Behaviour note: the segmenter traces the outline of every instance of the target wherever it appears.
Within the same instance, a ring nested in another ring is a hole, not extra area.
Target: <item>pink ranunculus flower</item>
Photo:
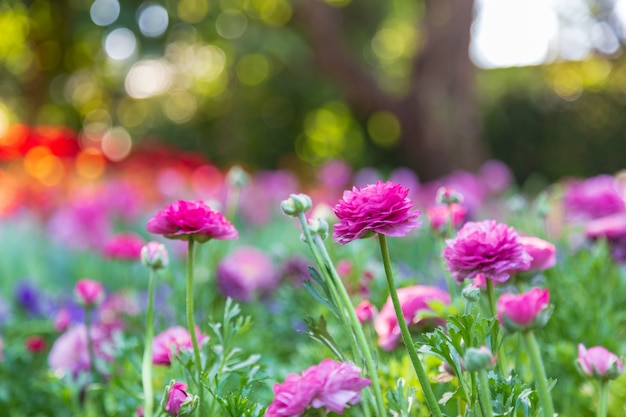
[[[198,404],[198,399],[196,396],[192,395],[187,392],[187,384],[180,382],[174,382],[167,386],[167,398],[163,407],[163,409],[168,416],[175,417],[188,416],[194,411]]]
[[[404,317],[409,327],[417,328],[422,327],[428,324],[438,324],[440,320],[435,320],[429,319],[425,321],[420,317],[420,312],[432,311],[428,304],[432,302],[439,302],[445,304],[450,304],[450,297],[448,293],[434,286],[415,285],[408,287],[397,289],[398,296]],[[374,327],[378,337],[378,343],[381,348],[387,350],[392,350],[397,344],[401,336],[400,330],[391,298],[389,297],[377,316],[374,321]]]
[[[360,369],[354,365],[335,361],[331,359],[325,359],[320,364],[312,366],[302,372],[302,376],[295,374],[288,375],[284,383],[275,385],[273,389],[275,394],[275,398],[268,408],[265,417],[299,417],[308,408],[325,408],[326,412],[333,412],[341,414],[350,405],[357,404],[361,398],[361,390],[372,384],[369,379],[360,377]]]
[[[144,246],[145,242],[143,238],[135,233],[126,232],[124,233],[119,233],[108,240],[105,244],[103,251],[104,256],[114,259],[133,261],[139,260],[142,247]]]
[[[579,344],[578,349],[578,353],[577,364],[582,372],[586,375],[590,377],[602,380],[607,380],[614,379],[623,373],[623,362],[618,356],[601,346],[592,347],[587,349],[584,345]]]
[[[240,246],[221,260],[218,265],[216,271],[216,282],[220,291],[223,296],[232,298],[235,300],[244,302],[251,301],[254,297],[267,295],[273,291],[278,285],[280,281],[280,277],[271,259],[263,251],[251,246]]]
[[[193,349],[191,335],[187,329],[181,326],[173,326],[155,336],[152,343],[153,350],[152,363],[155,365],[163,365],[170,366],[173,354],[177,354],[181,349],[188,350]],[[199,328],[196,326],[196,335],[199,346],[209,337],[201,333]]]
[[[531,236],[521,236],[519,239],[522,244],[532,259],[529,270],[532,271],[542,271],[553,267],[556,263],[556,247],[551,243],[537,237]]]
[[[462,224],[468,211],[464,207],[457,203],[453,203],[449,205],[438,205],[428,208],[426,213],[432,229],[438,232],[444,231],[450,221],[454,229]]]
[[[368,300],[362,300],[355,308],[355,312],[358,319],[360,323],[367,323],[372,321],[377,314],[377,310],[375,306]]]
[[[517,231],[508,225],[491,220],[477,222],[468,222],[460,229],[455,238],[446,240],[447,245],[444,249],[443,254],[452,276],[460,283],[467,278],[472,278],[481,273],[488,279],[497,282],[507,282],[512,272],[529,269],[531,262],[531,258],[520,241]]]
[[[336,204],[333,210],[339,221],[335,226],[333,237],[337,239],[338,243],[345,244],[357,239],[369,237],[375,233],[398,237],[405,236],[413,229],[419,227],[421,222],[417,220],[420,214],[419,210],[412,211],[412,203],[407,196],[410,191],[401,185],[390,182],[377,181],[377,183],[368,185],[363,188],[353,187],[352,191],[344,191],[342,199]]]
[[[198,200],[190,201],[180,200],[167,206],[147,222],[147,230],[152,233],[159,234],[171,239],[187,240],[192,239],[198,242],[205,242],[211,239],[225,240],[238,239],[238,232],[230,222],[219,212],[214,210],[202,201]]]
[[[92,308],[103,302],[105,294],[103,286],[100,282],[88,279],[81,279],[76,283],[74,292],[78,302],[86,308]]]
[[[536,287],[525,293],[517,294],[506,293],[500,296],[497,303],[497,317],[502,327],[510,332],[522,331],[544,327],[551,314],[551,309],[549,303],[549,290]]]
[[[575,181],[568,184],[563,199],[563,203],[569,217],[584,220],[595,219],[618,213],[626,212],[626,205],[623,187],[615,177],[608,175],[599,175],[583,180]]]

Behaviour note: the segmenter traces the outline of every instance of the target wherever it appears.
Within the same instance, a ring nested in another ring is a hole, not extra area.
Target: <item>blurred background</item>
[[[0,158],[6,160],[38,150],[30,157],[34,172],[51,153],[75,152],[87,159],[119,163],[135,152],[165,145],[184,151],[200,150],[214,165],[226,169],[237,163],[249,170],[290,169],[305,177],[332,159],[345,159],[355,169],[371,166],[388,171],[400,165],[414,169],[422,181],[436,178],[460,168],[475,172],[487,159],[496,158],[510,166],[518,182],[548,182],[564,176],[589,176],[626,168],[626,63],[622,53],[626,35],[626,0],[251,0],[40,0],[28,1],[0,0]],[[33,146],[31,128],[37,126],[37,143],[49,143],[50,147]],[[77,141],[77,149],[67,150],[68,139]]]

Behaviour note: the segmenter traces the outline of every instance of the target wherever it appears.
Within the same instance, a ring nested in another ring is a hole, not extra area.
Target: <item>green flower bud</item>
[[[291,194],[289,198],[281,202],[281,209],[285,215],[296,217],[299,213],[303,213],[311,209],[312,205],[312,202],[309,196],[305,194]]]
[[[480,288],[471,284],[462,289],[462,296],[469,302],[477,302],[480,300],[481,292]]]
[[[480,348],[468,348],[465,354],[464,361],[465,369],[470,372],[477,372],[482,370],[486,370],[492,368],[495,363],[496,359],[489,348],[485,346],[481,346]]]
[[[142,264],[150,268],[155,269],[159,269],[166,268],[169,262],[167,253],[166,249],[164,245],[160,243],[155,241],[151,241],[141,248],[141,260]]]
[[[316,234],[320,236],[322,240],[326,239],[328,236],[329,227],[328,222],[320,218],[316,218],[314,219],[310,219],[308,225],[309,223],[309,228],[312,234]]]
[[[249,174],[238,165],[233,165],[227,173],[226,176],[226,182],[231,185],[238,187],[242,187],[248,184],[250,179]]]

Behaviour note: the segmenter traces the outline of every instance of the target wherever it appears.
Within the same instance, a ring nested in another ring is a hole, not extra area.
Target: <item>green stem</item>
[[[199,408],[201,411],[203,404],[203,387],[201,379],[202,371],[202,366],[200,354],[195,327],[194,316],[193,277],[194,240],[190,237],[188,241],[187,269],[186,290],[186,312],[188,325],[188,329],[190,333],[193,349],[196,372],[196,386],[198,390],[199,400]]]
[[[390,294],[404,343],[406,347],[422,389],[429,409],[435,417],[443,417],[429,382],[428,377],[422,365],[407,325],[404,316],[398,296],[391,268],[389,253],[387,245],[386,236],[382,234],[378,235],[382,258]]]
[[[87,344],[88,353],[90,361],[90,366],[93,382],[98,383],[102,380],[96,368],[96,358],[91,329],[92,319],[92,307],[87,307],[85,310],[85,321]],[[100,411],[101,416],[106,417],[108,414],[104,405],[101,387],[95,387],[94,395],[94,399]]]
[[[487,371],[483,369],[478,372],[479,382],[479,390],[478,388],[483,414],[484,417],[493,417],[493,411],[491,401],[491,397],[488,379]]]
[[[498,369],[500,373],[503,377],[506,375],[505,370],[505,365],[506,359],[504,349],[500,342],[500,329],[499,325],[494,326],[492,336],[493,340],[491,348],[493,352],[497,352],[497,361]],[[497,320],[497,307],[495,297],[495,293],[492,281],[488,278],[485,278],[491,316]]]
[[[356,315],[356,313],[349,296],[339,276],[333,266],[326,248],[320,236],[316,234],[313,239],[316,246],[320,251],[328,266],[333,278],[333,283],[339,291],[339,295],[345,311],[348,313],[349,323],[352,330],[356,337],[361,353],[365,358],[365,362],[368,369],[368,375],[372,381],[372,386],[376,400],[379,415],[384,417],[386,414],[382,392],[378,377],[377,369],[374,363],[370,348],[364,333],[363,328]]]
[[[600,394],[597,412],[597,417],[607,417],[608,413],[609,387],[609,380],[603,380],[600,384]]]
[[[538,344],[532,330],[528,330],[522,333],[535,378],[536,388],[541,406],[544,412],[544,417],[554,417],[554,410],[548,387],[548,383],[547,379]]]
[[[144,397],[144,417],[152,417],[154,401],[154,396],[152,382],[152,347],[154,320],[154,298],[156,275],[156,270],[150,267],[146,317],[145,342],[142,366],[142,381]]]

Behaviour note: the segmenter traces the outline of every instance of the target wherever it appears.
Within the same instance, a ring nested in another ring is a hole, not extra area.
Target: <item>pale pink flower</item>
[[[491,220],[486,220],[479,222],[468,222],[460,229],[455,238],[446,240],[447,245],[444,249],[443,254],[452,276],[460,283],[467,278],[472,278],[481,273],[488,279],[498,282],[507,282],[512,272],[529,269],[531,262],[531,258],[520,241],[518,233],[511,226]]]
[[[189,350],[193,348],[191,337],[191,335],[187,329],[181,326],[173,326],[155,336],[153,340],[153,352],[152,363],[156,365],[170,365],[172,360],[172,355],[180,352],[180,350]],[[200,332],[200,329],[196,325],[196,336],[199,345],[209,338]]]
[[[578,349],[578,354],[577,363],[581,371],[589,377],[596,378],[601,380],[614,379],[623,373],[623,362],[618,356],[601,346],[592,347],[587,349],[584,345],[579,344]]]
[[[419,313],[428,312],[433,312],[428,303],[437,302],[445,304],[450,304],[450,297],[448,293],[434,286],[415,285],[409,287],[401,288],[397,290],[399,300],[405,320],[410,327],[418,328],[429,324],[433,324],[433,319],[423,320]],[[401,336],[400,330],[391,298],[389,297],[374,320],[374,327],[378,337],[378,343],[381,348],[387,350],[392,350],[397,344]],[[441,320],[434,320],[434,323],[439,323]]]
[[[147,222],[147,230],[152,233],[159,234],[171,239],[187,240],[192,239],[199,242],[205,242],[211,239],[226,240],[238,238],[238,232],[230,222],[219,212],[214,210],[201,200],[190,201],[180,200],[167,206]]]
[[[76,283],[74,292],[78,302],[86,308],[93,308],[102,302],[105,296],[103,287],[101,283],[90,279],[81,279]]]
[[[140,305],[134,293],[123,291],[109,295],[100,305],[98,309],[98,316],[101,324],[112,329],[122,328],[126,317],[132,317],[138,315],[141,311]]]
[[[519,240],[532,259],[529,270],[534,271],[542,271],[553,267],[556,263],[556,247],[551,243],[537,237],[531,236],[521,236]]]
[[[510,168],[505,164],[498,160],[489,160],[482,165],[479,171],[478,176],[481,181],[487,188],[491,194],[498,194],[506,190],[513,182],[513,175]]]
[[[355,312],[358,319],[360,323],[367,323],[372,321],[377,314],[377,310],[375,306],[368,300],[362,300],[355,308]]]
[[[451,222],[453,228],[457,228],[464,222],[467,211],[464,207],[457,203],[455,203],[448,205],[438,205],[428,208],[427,213],[426,213],[430,223],[431,228],[437,232],[441,232],[446,230],[447,225]]]
[[[67,307],[63,307],[56,312],[54,319],[54,329],[58,332],[62,332],[66,330],[70,326],[72,319],[69,309]]]
[[[223,296],[233,298],[234,300],[246,302],[251,300],[256,296],[261,296],[266,295],[275,289],[278,285],[280,281],[280,277],[271,259],[262,251],[254,247],[248,246],[240,246],[221,260],[218,265],[216,271],[216,282],[220,291]]]
[[[140,257],[143,264],[148,267],[154,269],[159,269],[166,268],[169,263],[169,259],[167,251],[165,247],[161,242],[151,241],[141,248]]]
[[[500,296],[497,303],[497,317],[501,325],[509,332],[521,331],[531,329],[543,327],[549,318],[551,311],[549,303],[550,298],[548,289],[543,289],[536,287],[525,293],[517,294],[506,293]]]
[[[407,197],[409,190],[401,185],[390,182],[379,182],[362,188],[353,187],[352,191],[344,191],[342,199],[336,204],[333,210],[339,221],[335,226],[333,237],[337,239],[338,243],[345,244],[360,238],[365,238],[377,233],[397,237],[404,236],[422,223],[417,220],[420,214],[419,210],[412,211],[412,203]]]
[[[78,324],[70,327],[62,334],[58,337],[52,346],[48,356],[48,363],[51,369],[60,375],[67,374],[75,376],[81,372],[90,370],[90,360],[87,342],[87,332],[84,324]],[[92,325],[90,332],[94,347],[95,356],[99,359],[105,360],[109,362],[113,360],[112,352],[114,351],[113,341],[111,333],[99,325]]]
[[[140,236],[134,233],[128,232],[123,233],[119,233],[108,240],[105,244],[103,251],[104,256],[114,259],[135,261],[140,259],[141,250],[145,243],[144,239]]]

